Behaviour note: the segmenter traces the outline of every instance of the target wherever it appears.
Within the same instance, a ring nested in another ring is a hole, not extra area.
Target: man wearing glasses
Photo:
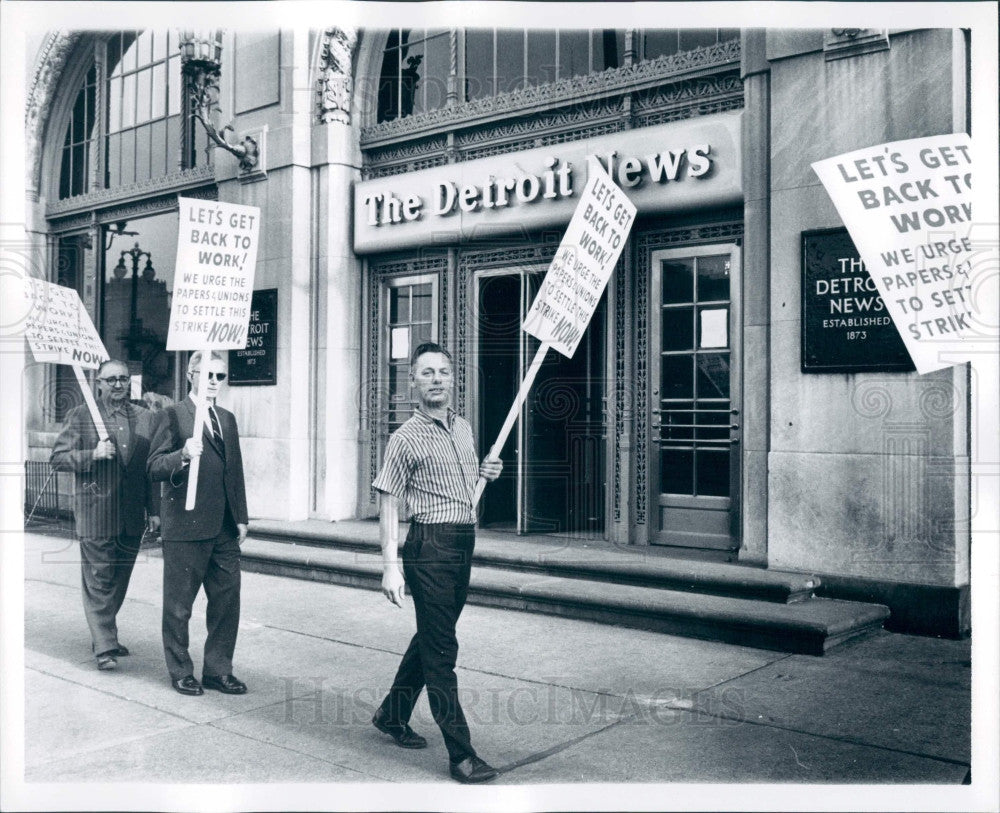
[[[167,667],[174,689],[183,695],[203,695],[203,686],[228,694],[245,694],[248,687],[231,673],[240,613],[240,547],[248,531],[248,519],[242,459],[236,420],[232,413],[214,404],[228,374],[224,356],[214,351],[203,355],[199,350],[190,356],[187,375],[191,389],[188,397],[157,414],[148,462],[149,478],[162,484],[164,583],[162,633]],[[208,632],[205,644],[201,683],[195,678],[189,651],[189,623],[194,599],[203,585],[207,599],[206,617]],[[191,459],[200,457],[195,508],[187,512],[185,508]],[[201,435],[192,438],[197,407],[203,397],[208,403],[208,419]],[[199,394],[201,365],[209,365],[206,392]]]
[[[122,361],[108,360],[98,370],[98,408],[108,435],[106,440],[101,441],[87,406],[81,404],[68,412],[65,425],[55,443],[50,460],[54,469],[75,472],[74,512],[76,532],[80,546],[83,604],[92,639],[92,647],[99,670],[111,670],[117,667],[117,658],[129,655],[129,650],[119,642],[116,618],[124,600],[146,523],[154,533],[159,527],[159,488],[152,488],[145,474],[153,421],[152,413],[129,401],[130,378],[127,366]]]

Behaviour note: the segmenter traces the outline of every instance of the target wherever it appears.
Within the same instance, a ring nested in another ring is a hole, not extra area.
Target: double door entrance
[[[602,537],[604,530],[605,498],[605,338],[606,306],[603,299],[571,360],[553,350],[549,351],[502,453],[504,471],[500,478],[486,488],[482,500],[481,526],[527,533],[554,533]],[[479,272],[475,277],[477,303],[473,378],[478,398],[477,429],[481,455],[487,454],[512,404],[521,381],[540,343],[519,328],[544,278],[545,266]]]
[[[647,360],[649,394],[648,477],[636,487],[646,489],[651,509],[648,528],[636,541],[691,551],[732,552],[739,546],[739,442],[741,375],[740,255],[734,243],[651,251],[647,345],[633,348]],[[605,405],[610,389],[606,367],[607,311],[603,298],[572,360],[550,350],[503,452],[504,474],[483,493],[481,525],[525,533],[558,533],[601,537],[605,536],[607,425]],[[470,381],[477,398],[476,430],[483,456],[495,439],[539,342],[519,328],[543,280],[545,266],[480,271],[475,274],[474,360]]]

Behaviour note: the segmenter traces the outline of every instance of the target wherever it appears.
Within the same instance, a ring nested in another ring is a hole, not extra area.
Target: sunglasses
[[[107,377],[99,379],[100,381],[113,386],[126,386],[130,381],[130,376],[120,376],[112,377]]]
[[[228,374],[225,372],[218,373],[209,371],[208,375],[209,379],[221,382],[226,380]],[[188,374],[198,375],[200,371],[198,370],[191,370]]]

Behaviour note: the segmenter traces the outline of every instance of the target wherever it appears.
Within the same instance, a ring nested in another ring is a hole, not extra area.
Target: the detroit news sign
[[[260,224],[260,209],[256,207],[179,197],[179,227],[175,277],[167,344],[169,351],[206,349],[227,350],[244,348],[247,342]]]
[[[882,144],[813,163],[813,167],[837,208],[882,299],[919,373],[926,373],[955,364],[957,345],[970,338],[986,338],[995,331],[995,300],[990,292],[991,279],[976,277],[974,266],[990,257],[975,244],[971,191],[973,172],[970,141],[966,134],[952,134]],[[864,319],[874,300],[865,288],[866,279],[849,273],[828,282],[841,297],[837,319]],[[948,360],[941,360],[941,350],[948,350]],[[988,269],[995,275],[995,264],[986,262]]]
[[[636,216],[636,207],[599,164],[592,158],[586,186],[537,296],[521,328],[568,357],[572,357],[598,304],[604,289],[622,251]]]
[[[26,337],[36,361],[69,365],[89,369],[97,369],[109,356],[76,290],[38,279],[30,278],[25,280],[24,293],[30,304],[26,327]]]

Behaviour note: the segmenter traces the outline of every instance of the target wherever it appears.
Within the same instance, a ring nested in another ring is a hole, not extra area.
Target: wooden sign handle
[[[105,424],[99,410],[89,383],[87,380],[82,368],[78,365],[72,365],[75,374],[98,435],[100,441],[107,441],[109,438]]]
[[[203,351],[201,368],[199,372],[198,396],[192,438],[201,438],[204,427],[208,420],[208,402],[204,395],[207,390],[211,351]],[[188,485],[186,495],[185,510],[190,511],[196,506],[197,485],[200,468],[200,455],[191,459],[189,465]]]
[[[542,342],[539,347],[525,375],[518,392],[495,442],[491,448],[488,457],[493,458],[498,458],[514,425],[526,398],[549,349],[550,343]],[[476,508],[484,490],[487,482],[484,477],[480,477],[477,482],[473,496],[472,507]]]

